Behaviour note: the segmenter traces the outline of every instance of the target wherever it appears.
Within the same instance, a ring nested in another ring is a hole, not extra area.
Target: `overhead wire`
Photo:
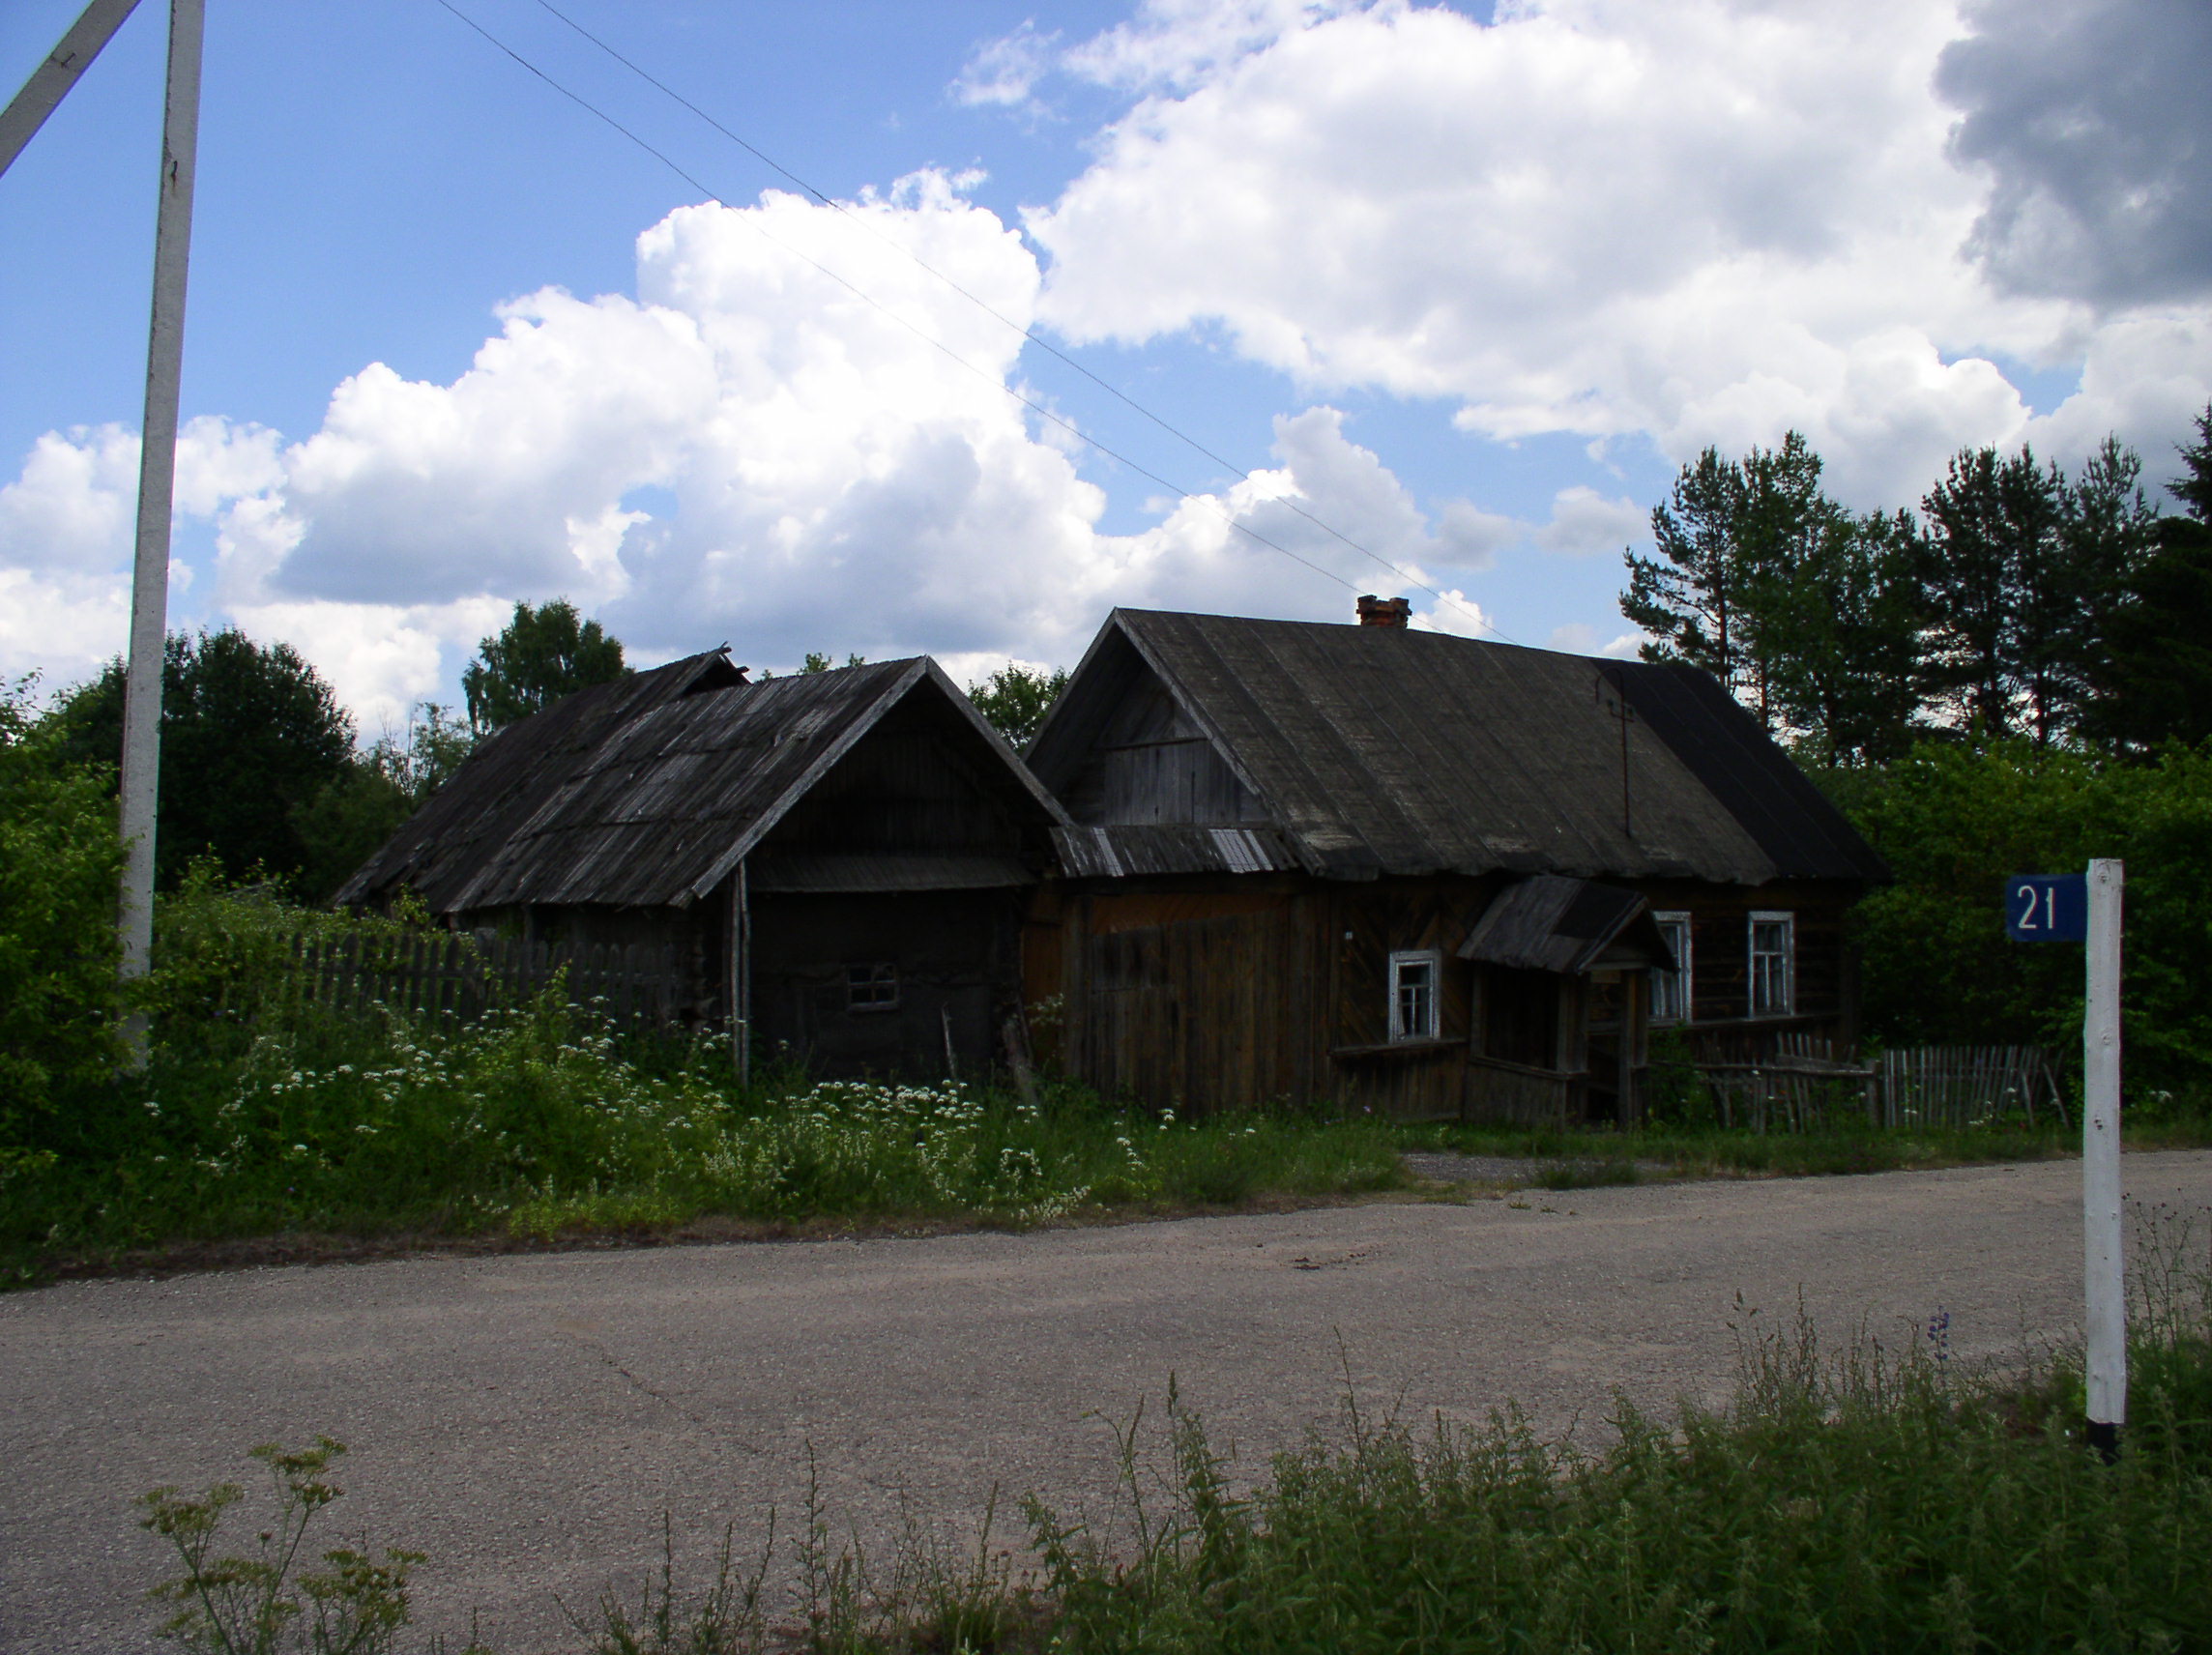
[[[546,0],[537,1],[548,14],[814,199],[898,251],[943,284],[1187,446],[1249,484],[1252,475],[1221,456],[985,300],[906,246],[775,160]],[[737,218],[767,242],[817,271],[958,364],[1097,452],[1170,492],[1180,501],[1209,511],[1237,533],[1353,592],[1355,584],[1248,526],[1207,495],[1183,488],[1112,448],[990,371],[983,369],[828,266],[762,227],[755,216],[738,211]],[[707,199],[727,209],[731,204],[658,147],[539,67],[450,0],[437,3],[515,64],[649,155]],[[1466,615],[1479,626],[1503,639],[1505,635],[1477,609],[1431,586],[1287,498],[1273,500],[1412,586]]]
[[[967,286],[763,150],[547,0],[536,0],[542,10],[821,204],[843,217],[897,251],[964,299],[1193,450],[1245,482],[1252,482],[1251,474],[1142,403],[1029,327],[1008,316]],[[1277,497],[1277,503],[1405,582],[1456,608],[1495,633],[1498,629],[1475,610],[1420,580],[1287,497]]]

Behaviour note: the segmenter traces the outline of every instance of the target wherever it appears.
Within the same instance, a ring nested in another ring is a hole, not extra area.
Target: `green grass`
[[[1799,1133],[1664,1125],[1624,1132],[1610,1129],[1554,1130],[1461,1123],[1410,1123],[1397,1128],[1406,1149],[1527,1158],[1585,1173],[1584,1182],[1636,1181],[1626,1172],[1640,1162],[1661,1163],[1688,1176],[1807,1176],[1870,1173],[2013,1160],[2052,1158],[2079,1152],[2080,1133],[2053,1121],[2011,1121],[1986,1127],[1960,1129],[1877,1130],[1861,1127],[1833,1127]],[[2212,1131],[2203,1122],[2174,1120],[2148,1132],[2129,1132],[2130,1148],[2196,1147],[2212,1144]]]
[[[791,1073],[740,1089],[716,1042],[626,1041],[550,998],[470,1026],[444,1027],[385,1012],[344,1017],[303,1006],[222,1024],[171,1018],[146,1073],[84,1097],[38,1142],[0,1153],[0,1250],[18,1280],[125,1252],[276,1234],[533,1237],[675,1230],[708,1219],[769,1227],[964,1223],[1028,1226],[1082,1215],[1173,1211],[1355,1194],[1407,1183],[1386,1126],[1269,1111],[1191,1121],[1109,1108],[1081,1088],[1048,1083],[1033,1106],[1007,1090],[948,1084],[821,1083]]]

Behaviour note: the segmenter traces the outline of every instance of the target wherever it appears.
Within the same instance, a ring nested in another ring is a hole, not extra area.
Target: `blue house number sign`
[[[2018,942],[2085,941],[2087,930],[2087,895],[2085,875],[2015,875],[2007,879],[2004,888],[2005,915],[2008,939]]]

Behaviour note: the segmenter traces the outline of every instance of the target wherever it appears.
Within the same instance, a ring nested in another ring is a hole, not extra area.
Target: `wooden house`
[[[1074,820],[1056,833],[1063,878],[1040,889],[1027,928],[1027,999],[1058,1006],[1061,1060],[1107,1093],[1206,1109],[1291,1098],[1362,1105],[1401,1114],[1551,1121],[1634,1118],[1653,1026],[1753,1052],[1786,1031],[1851,1036],[1857,1001],[1844,916],[1883,864],[1810,781],[1712,678],[1686,668],[1621,663],[1409,629],[1405,600],[1361,599],[1359,626],[1117,610],[1026,753],[1032,769]]]
[[[450,925],[576,945],[646,944],[674,960],[689,1018],[741,1031],[741,1053],[786,1054],[828,1075],[977,1073],[1000,1060],[1006,1020],[1019,1012],[1019,917],[1052,853],[1049,832],[1067,819],[933,661],[910,659],[754,682],[716,651],[580,692],[488,738],[437,795],[338,893],[341,903],[385,905],[408,888]]]

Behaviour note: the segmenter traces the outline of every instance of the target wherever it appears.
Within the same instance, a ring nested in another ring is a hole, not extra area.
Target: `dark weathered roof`
[[[1754,885],[1784,878],[1879,880],[1887,873],[1877,856],[1750,716],[1703,675],[1397,628],[1116,610],[1029,749],[1029,763],[1049,789],[1065,795],[1120,700],[1148,674],[1155,674],[1249,791],[1307,871],[1338,878],[1506,871],[1621,878],[1685,878]]]
[[[1557,876],[1538,875],[1510,886],[1489,905],[1458,951],[1462,958],[1494,965],[1577,975],[1588,970],[1616,941],[1670,970],[1674,967],[1672,951],[1648,915],[1647,899],[1634,890]]]
[[[547,790],[571,775],[608,732],[648,710],[685,695],[743,682],[724,652],[709,652],[576,693],[484,739],[456,772],[336,893],[339,904],[357,903],[405,886],[421,893],[436,912],[447,912],[450,897],[507,842],[543,802]]]
[[[1269,828],[1139,825],[1056,828],[1052,836],[1064,872],[1071,876],[1115,878],[1147,874],[1208,871],[1237,873],[1301,869],[1301,859],[1283,834]]]
[[[688,658],[614,684],[580,693],[492,737],[401,832],[341,889],[338,900],[358,903],[409,885],[439,914],[520,905],[684,906],[713,888],[864,734],[910,697],[935,698],[951,728],[968,730],[977,750],[997,758],[1008,788],[1033,802],[1043,824],[1064,823],[1064,815],[933,661],[920,657],[745,684],[720,654]],[[917,872],[883,865],[886,888],[906,888]],[[866,870],[856,864],[837,870],[841,888],[859,888]]]

